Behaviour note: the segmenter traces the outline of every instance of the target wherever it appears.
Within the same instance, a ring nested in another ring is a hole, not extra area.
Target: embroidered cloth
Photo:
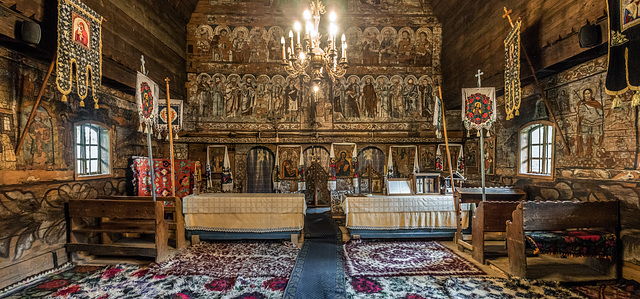
[[[585,256],[609,258],[615,255],[615,250],[616,236],[612,233],[589,230],[579,230],[575,231],[531,232],[525,233],[526,237],[527,245],[535,250],[535,253],[543,253],[585,257]]]

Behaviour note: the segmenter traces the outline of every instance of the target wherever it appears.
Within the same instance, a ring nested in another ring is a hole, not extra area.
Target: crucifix
[[[481,157],[480,161],[481,165],[481,175],[482,197],[482,201],[486,201],[485,181],[485,177],[484,148],[484,137],[481,130],[480,132],[479,130],[480,142],[480,149]],[[479,69],[476,75],[475,76],[478,80],[477,84],[479,89],[480,87],[481,89],[481,76],[485,74]]]
[[[506,10],[508,9],[505,7],[503,7],[505,13],[504,14],[502,17],[504,18],[502,19],[507,18],[512,28],[513,26],[514,28],[514,25],[510,16],[510,14],[514,11],[510,10]]]

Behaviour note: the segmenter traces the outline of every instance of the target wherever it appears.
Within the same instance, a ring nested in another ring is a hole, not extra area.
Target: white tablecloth
[[[206,193],[198,195],[190,195],[183,198],[183,212],[185,216],[185,225],[187,230],[199,230],[229,232],[260,232],[298,231],[303,228],[306,209],[304,194],[256,193]]]
[[[367,229],[380,230],[403,229],[422,229],[437,228],[456,229],[456,221],[455,208],[453,196],[449,195],[422,195],[388,196],[375,195],[371,196],[346,196],[343,206],[346,217],[346,227],[352,229]],[[464,228],[468,227],[468,208],[462,210],[462,224]]]

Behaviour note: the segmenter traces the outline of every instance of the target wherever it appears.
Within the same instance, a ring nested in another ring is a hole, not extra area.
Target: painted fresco
[[[51,167],[54,163],[54,127],[52,123],[52,118],[48,111],[42,107],[38,107],[38,108],[32,122],[26,135],[22,149],[22,153],[24,161],[28,168],[43,168],[48,166]],[[29,116],[26,114],[22,114],[22,123],[25,125]],[[25,107],[26,111],[31,111],[33,106]]]
[[[496,136],[492,136],[484,139],[484,156],[482,160],[484,164],[485,174],[491,175],[495,173],[495,167],[496,159],[495,161],[496,145]]]
[[[325,80],[320,81],[318,92],[312,92],[313,85],[309,77],[297,78],[292,77],[244,74],[246,75],[231,74],[227,75],[200,73],[191,82],[189,102],[192,107],[191,115],[202,121],[219,122],[236,121],[267,122],[275,118],[282,123],[326,123],[332,118],[334,122],[391,121],[427,120],[431,118],[435,95],[435,86],[431,76],[424,75],[418,78],[412,75],[404,76],[396,75],[389,78],[385,75],[375,77],[370,75],[360,76],[352,75],[332,83]]]
[[[397,29],[390,26],[380,28],[374,27],[360,28],[362,27],[347,27],[344,33],[348,44],[347,55],[350,64],[356,65],[411,66],[430,67],[434,65],[434,60],[439,59],[438,55],[434,55],[435,47],[434,27],[422,27],[416,28],[404,27]],[[196,42],[196,54],[213,62],[226,62],[243,63],[282,62],[282,48],[280,40],[289,29],[278,26],[264,27],[252,27],[202,24],[197,27],[194,33]]]

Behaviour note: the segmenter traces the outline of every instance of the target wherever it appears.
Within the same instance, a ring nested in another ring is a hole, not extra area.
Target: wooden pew
[[[127,256],[137,256],[154,257],[156,261],[163,261],[169,254],[168,237],[168,225],[164,219],[165,209],[163,202],[156,202],[145,200],[108,200],[87,199],[83,200],[68,200],[67,209],[69,222],[68,229],[68,242],[65,246],[69,252],[82,251],[92,255]],[[153,242],[144,242],[127,238],[117,240],[111,237],[123,234],[144,234],[153,235]],[[101,243],[91,243],[91,235],[102,234]]]
[[[472,255],[474,259],[484,264],[485,260],[485,232],[506,232],[506,227],[505,222],[511,219],[513,210],[514,211],[520,202],[512,201],[486,201],[484,202],[480,202],[472,222]]]
[[[577,229],[584,229],[597,230],[603,232],[614,233],[616,238],[614,254],[610,263],[605,259],[597,258],[589,259],[605,273],[614,273],[614,279],[619,278],[620,264],[616,261],[620,260],[619,247],[619,203],[615,200],[609,201],[585,202],[561,201],[537,201],[521,202],[512,213],[512,220],[506,222],[507,240],[507,248],[511,275],[527,278],[526,242],[525,238],[528,232],[543,231],[563,231]]]
[[[165,217],[165,220],[168,224],[169,230],[173,230],[175,234],[176,248],[181,249],[186,246],[185,235],[185,226],[182,200],[178,197],[163,197],[159,196],[155,199],[159,202],[173,202],[173,206],[165,206],[165,213],[173,214],[170,220]],[[152,201],[154,197],[150,196],[98,196],[98,199],[125,200],[143,200]]]

